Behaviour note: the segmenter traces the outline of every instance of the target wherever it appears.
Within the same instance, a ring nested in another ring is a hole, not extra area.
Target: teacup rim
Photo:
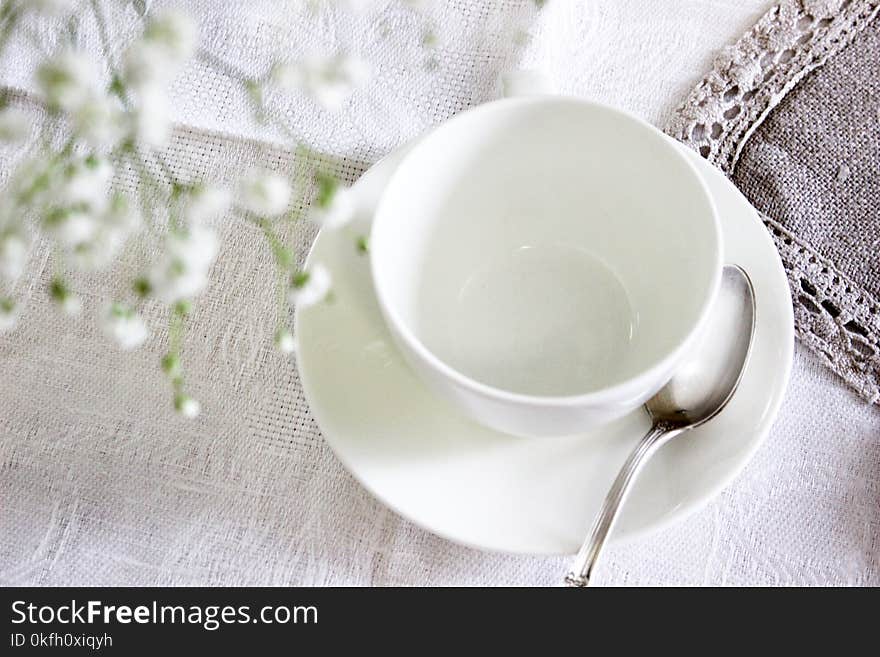
[[[676,146],[672,139],[643,119],[627,111],[586,99],[550,94],[543,94],[496,99],[468,109],[450,118],[425,135],[408,151],[387,181],[373,216],[370,231],[370,272],[377,301],[384,317],[393,327],[399,338],[435,371],[471,392],[490,399],[534,407],[553,407],[598,406],[621,402],[656,378],[658,372],[668,371],[690,345],[707,321],[710,310],[719,290],[723,267],[723,245],[719,215],[713,198],[706,183],[694,165]],[[587,392],[568,395],[541,395],[521,393],[490,385],[470,377],[448,364],[432,352],[413,332],[386,297],[381,285],[378,286],[376,249],[373,234],[381,216],[386,196],[385,191],[392,186],[409,159],[416,153],[428,147],[438,131],[466,116],[494,111],[509,105],[552,103],[582,106],[589,109],[607,112],[634,123],[647,131],[663,149],[684,165],[699,188],[710,210],[709,215],[715,238],[713,244],[715,265],[706,297],[703,301],[696,321],[673,348],[664,356],[624,380]]]

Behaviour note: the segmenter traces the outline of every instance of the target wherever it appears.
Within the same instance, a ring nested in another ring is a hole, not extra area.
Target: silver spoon
[[[610,489],[588,538],[579,551],[564,582],[569,586],[583,587],[588,585],[601,551],[635,479],[642,467],[657,450],[673,438],[707,422],[723,410],[736,390],[749,357],[755,323],[755,308],[754,291],[748,275],[738,266],[728,265],[723,270],[721,287],[705,327],[691,351],[686,355],[675,375],[645,406],[652,420],[652,426],[630,454]]]

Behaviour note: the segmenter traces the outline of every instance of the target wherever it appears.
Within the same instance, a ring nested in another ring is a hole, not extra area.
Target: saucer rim
[[[793,309],[787,305],[786,320],[781,328],[785,333],[782,340],[784,349],[775,364],[783,369],[770,404],[765,409],[763,422],[750,434],[754,437],[749,446],[738,452],[730,468],[701,494],[692,500],[673,507],[665,513],[639,526],[629,527],[613,535],[609,540],[616,545],[623,545],[668,528],[704,508],[737,478],[764,443],[776,419],[788,388],[793,365],[794,335]],[[377,500],[403,518],[426,531],[458,545],[477,550],[514,555],[570,556],[574,553],[569,549],[547,550],[522,549],[476,543],[452,534],[428,521],[402,511],[399,506],[378,491],[364,479],[358,470],[336,445],[335,441],[325,429],[331,422],[326,421],[323,409],[309,402],[310,410],[328,445],[348,473]],[[716,176],[741,195],[723,175],[695,153],[670,139],[688,157],[702,179],[704,175]],[[407,144],[381,158],[359,180],[365,180],[369,172],[383,164],[402,156],[413,145]],[[312,385],[298,358],[296,364],[305,397],[309,400],[313,399]],[[776,275],[786,278],[780,256],[774,246],[771,255],[776,265]],[[320,233],[310,248],[305,263],[310,262],[320,239]],[[300,313],[294,316],[294,334],[299,335]],[[714,203],[716,194],[711,191],[711,185],[703,180]],[[753,220],[763,225],[756,211],[752,210]],[[768,235],[761,236],[772,245]]]

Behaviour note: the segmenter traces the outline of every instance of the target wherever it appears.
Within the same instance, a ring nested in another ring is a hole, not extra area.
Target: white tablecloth
[[[5,381],[0,391],[0,583],[24,585],[556,584],[566,564],[565,559],[488,554],[457,546],[422,531],[377,503],[341,468],[307,414],[289,412],[290,368],[271,359],[252,323],[231,314],[231,332],[217,339],[220,349],[252,349],[255,355],[231,365],[260,363],[259,377],[274,377],[265,388],[281,394],[266,402],[246,388],[227,390],[261,411],[242,420],[211,406],[212,391],[205,388],[207,429],[194,430],[183,420],[165,420],[167,396],[150,356],[117,355],[82,338],[83,328],[59,337],[22,318],[29,337],[0,337],[0,365]],[[351,47],[361,35],[384,35],[380,45],[364,50],[377,67],[375,97],[356,100],[342,117],[326,118],[304,102],[292,106],[292,123],[314,147],[349,160],[369,162],[433,122],[497,93],[497,73],[516,65],[543,69],[560,91],[617,105],[661,126],[724,45],[736,39],[770,6],[766,0],[551,0],[537,18],[520,2],[449,2],[439,78],[397,64],[420,55],[409,45],[419,24],[407,14],[392,14],[388,24],[322,21],[317,28],[296,20],[296,3],[226,3],[196,0],[187,4],[199,19],[207,48],[246,71],[261,73],[274,54],[328,46]],[[799,347],[788,396],[766,444],[736,482],[707,507],[678,525],[634,543],[610,548],[595,581],[601,584],[880,584],[880,408],[867,406]],[[173,84],[180,134],[212,140],[221,151],[227,139],[265,158],[273,149],[248,141],[280,138],[245,119],[243,92],[209,67],[195,63]],[[250,304],[248,279],[224,271],[225,292],[207,294],[207,313]],[[0,80],[29,89],[31,53],[19,43],[0,62]],[[520,51],[500,15],[514,12],[532,36]],[[214,336],[206,329],[203,343],[189,343],[193,353],[212,362]],[[244,374],[222,370],[215,387],[241,385]],[[222,266],[232,273],[249,258],[231,251]],[[90,48],[89,18],[85,16],[81,39]],[[208,162],[200,170],[221,171],[225,162]],[[131,14],[122,14],[119,25],[131,25]],[[47,29],[41,45],[53,45]]]

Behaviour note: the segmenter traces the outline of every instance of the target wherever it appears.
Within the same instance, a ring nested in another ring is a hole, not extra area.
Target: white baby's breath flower
[[[104,225],[115,230],[120,231],[128,235],[138,231],[142,225],[142,220],[141,216],[132,206],[129,200],[126,196],[117,193],[113,195],[109,204],[102,218]]]
[[[161,148],[165,146],[171,135],[171,127],[170,110],[167,96],[156,84],[141,89],[138,95],[138,101],[131,115],[132,119],[132,134],[135,140],[147,146],[154,148]]]
[[[120,141],[125,132],[123,119],[124,115],[122,110],[113,99],[104,94],[96,94],[71,110],[71,118],[75,134],[93,147],[103,150],[110,148]]]
[[[182,394],[176,396],[174,402],[175,410],[181,415],[186,418],[191,419],[198,417],[201,411],[201,406],[199,402],[191,397]]]
[[[111,303],[104,310],[102,317],[101,326],[106,335],[118,344],[122,350],[131,350],[137,348],[147,339],[149,332],[143,319],[133,310],[119,303]]]
[[[309,210],[309,219],[320,227],[332,230],[337,229],[349,223],[353,218],[357,209],[354,193],[347,187],[338,187],[332,191],[326,199],[319,197]]]
[[[151,19],[141,39],[137,40],[130,45],[123,56],[123,75],[127,84],[136,89],[166,84],[177,75],[181,67],[194,53],[197,43],[197,29],[192,19],[182,12],[175,10],[167,10],[158,14]]]
[[[140,215],[132,210],[126,198],[117,194],[109,204],[105,203],[105,208],[98,210],[92,210],[86,206],[78,205],[71,208],[56,208],[48,213],[44,221],[45,230],[67,254],[69,262],[76,268],[89,271],[103,269],[111,264],[119,253],[129,236],[140,228]]]
[[[11,107],[7,107],[0,110],[0,141],[12,143],[20,142],[26,138],[29,133],[31,128],[30,121],[26,114],[20,110]]]
[[[192,298],[204,289],[208,281],[208,272],[217,253],[217,240],[213,230],[204,226],[192,225],[186,233],[172,233],[167,237],[163,257],[154,265],[149,276],[151,286],[157,296],[168,304]]]
[[[292,333],[286,328],[280,328],[275,334],[274,339],[274,343],[276,347],[281,353],[288,354],[293,353],[296,349],[296,342]]]
[[[270,78],[272,83],[283,90],[288,91],[299,91],[304,83],[302,66],[299,63],[289,62],[283,63],[276,63],[271,70]]]
[[[190,299],[196,296],[206,287],[208,280],[206,272],[202,269],[190,268],[175,262],[165,262],[153,268],[150,275],[150,284],[156,296],[167,303],[174,303],[178,301]]]
[[[76,268],[84,271],[97,271],[105,269],[113,263],[118,255],[124,243],[124,239],[120,233],[101,227],[95,233],[94,238],[79,244],[68,255],[69,262]]]
[[[65,173],[58,195],[58,201],[64,204],[74,206],[85,205],[94,210],[101,210],[106,206],[108,187],[113,174],[113,169],[110,163],[105,159],[94,156],[89,156],[73,163]]]
[[[231,202],[231,194],[228,189],[212,185],[196,187],[188,196],[184,204],[183,214],[188,224],[200,224],[222,215],[229,209]]]
[[[286,210],[291,198],[291,189],[287,180],[278,174],[268,170],[256,168],[250,170],[241,180],[239,186],[239,202],[244,209],[256,215],[264,217],[277,216]]]
[[[46,158],[36,155],[23,161],[12,174],[9,184],[5,191],[8,198],[31,207],[38,207],[54,200],[61,176],[57,168],[47,167]]]
[[[68,294],[65,298],[61,300],[60,305],[62,312],[68,316],[75,317],[79,315],[82,309],[82,303],[80,298],[73,294]]]
[[[126,50],[123,56],[123,75],[127,84],[134,89],[140,89],[165,85],[177,72],[177,67],[166,61],[167,59],[160,46],[139,40],[132,43]]]
[[[96,217],[89,212],[78,209],[61,209],[49,212],[44,221],[45,229],[57,242],[62,248],[71,252],[86,244],[94,238],[98,230],[98,223]]]
[[[11,331],[16,325],[18,317],[18,306],[10,299],[0,298],[0,334]]]
[[[197,26],[191,17],[184,12],[174,9],[166,9],[152,16],[147,25],[144,34],[144,41],[160,46],[171,58],[177,61],[183,61],[192,57],[197,46],[198,34]]]
[[[56,277],[51,282],[49,288],[50,297],[58,306],[62,312],[70,316],[77,316],[81,311],[82,306],[80,298],[72,292],[63,279]]]
[[[299,272],[293,275],[288,295],[289,302],[299,308],[304,308],[320,302],[327,298],[332,284],[329,272],[323,264],[317,263],[308,270]]]
[[[60,54],[46,61],[38,68],[36,76],[41,91],[50,107],[70,112],[76,109],[96,94],[99,88],[99,76],[94,62],[84,53],[71,51]]]
[[[15,233],[9,233],[0,238],[0,277],[9,281],[15,281],[22,275],[27,260],[28,252],[28,243],[23,237]]]
[[[311,97],[327,109],[332,110],[339,109],[355,90],[365,84],[370,76],[370,68],[363,60],[349,55],[340,54],[330,57],[308,57],[298,62],[276,65],[272,74],[272,81],[283,90],[301,92]]]
[[[211,228],[201,225],[193,225],[184,233],[174,233],[170,235],[166,245],[168,253],[175,259],[183,263],[190,268],[210,269],[218,250],[218,241],[215,233]]]
[[[107,209],[98,219],[95,234],[91,240],[80,243],[71,254],[71,261],[76,268],[89,271],[103,269],[112,264],[130,236],[141,228],[141,219],[139,214],[131,208],[127,198],[117,194],[112,200]]]

